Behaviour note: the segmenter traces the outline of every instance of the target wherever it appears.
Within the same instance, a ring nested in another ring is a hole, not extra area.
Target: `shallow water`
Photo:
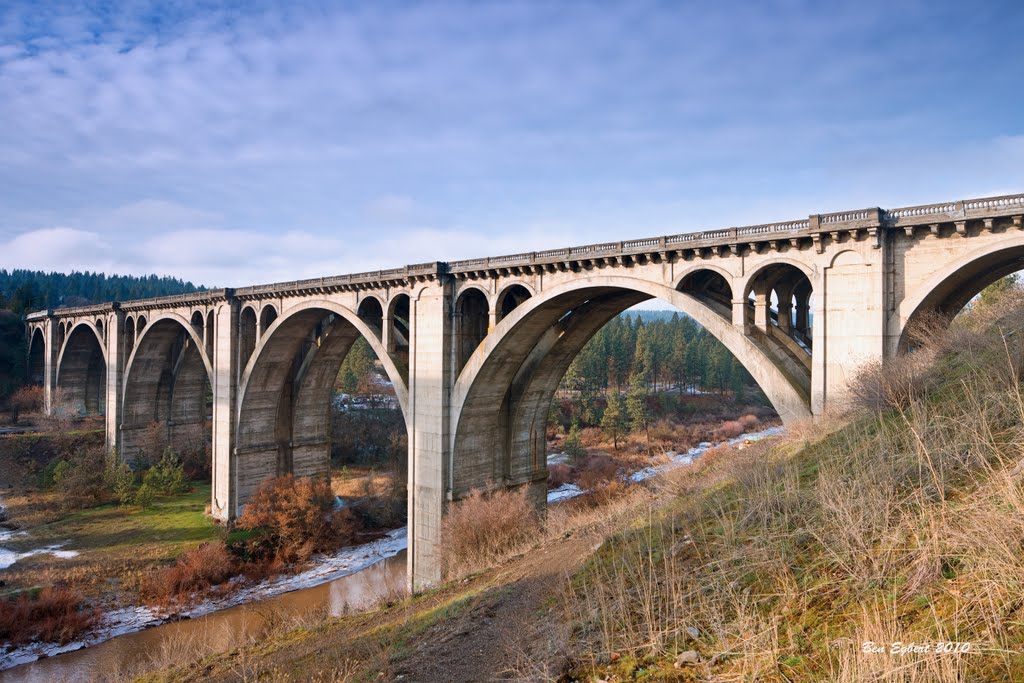
[[[385,596],[406,591],[406,554],[404,550],[364,569],[326,583],[226,609],[195,618],[178,621],[119,636],[93,646],[43,659],[0,672],[0,683],[24,682],[39,683],[61,681],[96,681],[147,668],[153,664],[163,665],[193,657],[227,650],[260,636],[278,624],[286,626],[302,619],[323,615],[338,616],[356,609],[365,608]]]

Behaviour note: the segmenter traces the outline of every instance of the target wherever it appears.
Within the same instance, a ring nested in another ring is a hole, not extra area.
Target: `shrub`
[[[516,551],[539,536],[541,522],[536,510],[527,498],[528,492],[526,486],[517,489],[488,491],[474,490],[465,498],[450,505],[448,513],[442,520],[442,535],[445,551],[444,563],[446,572],[450,577],[489,566]]]
[[[326,480],[321,478],[295,478],[292,474],[266,480],[252,496],[237,523],[238,528],[255,532],[249,542],[250,550],[258,556],[268,554],[286,562],[302,561],[309,558],[313,553],[330,548],[335,541],[335,531],[331,524],[335,498]]]
[[[578,421],[574,420],[570,428],[570,431],[563,444],[563,449],[565,453],[575,460],[585,455],[586,451],[583,446],[579,431]]]
[[[17,423],[20,415],[23,413],[37,413],[42,410],[44,403],[44,394],[43,387],[38,385],[32,385],[28,386],[24,386],[15,391],[8,400],[8,406],[11,412],[13,422]]]
[[[132,497],[132,502],[143,509],[147,509],[153,506],[157,492],[150,484],[143,483],[134,493]]]
[[[548,467],[549,476],[548,481],[549,486],[555,488],[571,482],[573,478],[572,474],[572,470],[567,464],[555,464]]]
[[[54,587],[45,587],[35,595],[23,594],[17,598],[5,601],[0,608],[0,642],[6,642],[16,646],[30,643],[53,642],[64,644],[74,641],[98,622],[100,615],[99,610],[87,607],[79,595],[66,588]]]
[[[716,439],[721,440],[734,438],[739,436],[746,431],[744,424],[739,420],[730,420],[722,423],[716,433]]]
[[[227,581],[239,571],[238,563],[221,542],[203,544],[185,553],[175,564],[152,575],[143,581],[140,591],[143,597],[147,602],[165,605],[175,602],[186,603],[199,597]]]
[[[105,503],[111,496],[106,481],[106,467],[103,448],[89,447],[76,451],[56,464],[53,471],[53,480],[56,487],[62,494],[61,503],[66,509],[79,509]]]
[[[183,466],[171,449],[166,448],[158,463],[149,468],[143,479],[143,486],[149,486],[156,493],[167,495],[174,495],[186,492],[189,488],[185,478]]]
[[[617,471],[617,466],[611,458],[601,455],[595,455],[586,458],[579,466],[578,483],[580,487],[590,491],[595,491],[615,480]]]

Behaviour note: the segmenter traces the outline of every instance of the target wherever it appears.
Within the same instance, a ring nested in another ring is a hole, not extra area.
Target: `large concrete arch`
[[[983,246],[962,254],[958,253],[957,257],[942,264],[925,280],[909,292],[900,303],[890,321],[893,331],[891,338],[896,346],[889,351],[894,354],[907,348],[907,330],[914,321],[926,313],[933,312],[950,320],[975,296],[984,288],[1009,274],[1024,269],[1024,234],[1015,232],[1005,234],[1003,238],[986,242]]]
[[[127,362],[123,378],[120,432],[120,454],[127,459],[134,459],[140,454],[145,433],[154,422],[165,426],[165,438],[172,443],[206,421],[207,414],[206,397],[213,380],[213,368],[203,338],[190,320],[176,313],[164,313],[153,317],[138,336]]]
[[[29,384],[38,385],[43,385],[45,380],[46,358],[46,345],[45,334],[41,326],[34,326],[29,329],[28,354],[27,379]]]
[[[394,361],[384,348],[374,329],[349,308],[328,300],[311,300],[282,311],[260,340],[243,372],[239,387],[235,442],[237,492],[236,505],[241,506],[264,479],[289,472],[301,476],[326,475],[330,456],[330,397],[339,368],[354,343],[360,336],[367,340],[394,386],[400,407],[405,415],[408,398],[407,387]]]
[[[63,397],[71,411],[80,414],[102,415],[105,410],[105,390],[107,367],[107,354],[103,338],[91,320],[83,320],[74,325],[67,333],[57,360],[56,386],[63,390]]]
[[[452,492],[460,493],[500,474],[522,480],[526,467],[511,454],[526,443],[528,451],[539,448],[537,424],[568,364],[605,322],[630,306],[650,298],[660,298],[695,319],[728,348],[757,381],[786,423],[811,417],[808,390],[781,369],[774,358],[722,316],[692,296],[654,282],[628,276],[589,276],[551,289],[519,306],[489,334],[456,380],[452,393],[453,427],[449,473]],[[508,453],[500,471],[481,456],[491,448]],[[506,437],[507,446],[494,442],[495,425],[513,427]]]

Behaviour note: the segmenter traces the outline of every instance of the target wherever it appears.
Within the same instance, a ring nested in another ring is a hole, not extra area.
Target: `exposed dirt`
[[[416,637],[409,654],[394,664],[394,680],[426,683],[441,681],[454,683],[505,680],[533,680],[556,676],[567,668],[568,662],[560,646],[565,640],[559,620],[550,614],[557,603],[554,598],[562,593],[569,574],[579,567],[599,541],[598,537],[574,536],[532,551],[490,574],[487,581],[495,587],[484,593],[476,604],[453,619],[442,620]]]

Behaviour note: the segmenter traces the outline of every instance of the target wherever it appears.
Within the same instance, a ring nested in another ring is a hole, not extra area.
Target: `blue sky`
[[[1024,191],[1024,6],[1019,3],[873,2],[541,2],[158,3],[15,3],[0,4],[0,266],[174,274],[210,285],[237,285],[788,219],[863,206],[893,206]]]

